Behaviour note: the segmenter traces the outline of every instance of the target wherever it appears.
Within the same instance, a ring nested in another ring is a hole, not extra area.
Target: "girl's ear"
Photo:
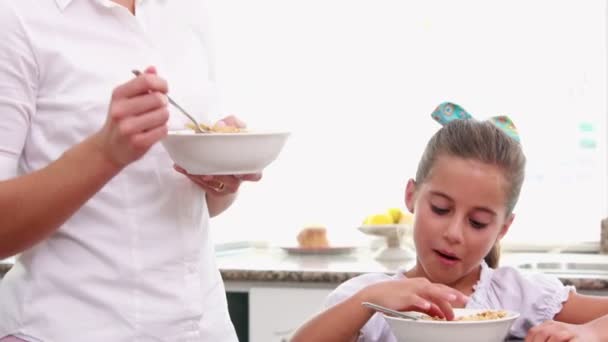
[[[416,192],[416,183],[413,179],[409,179],[406,187],[405,196],[405,203],[407,208],[410,213],[414,213],[415,208]]]
[[[506,218],[505,222],[502,227],[497,239],[498,241],[502,239],[508,231],[515,217],[515,213],[511,213],[507,219]]]

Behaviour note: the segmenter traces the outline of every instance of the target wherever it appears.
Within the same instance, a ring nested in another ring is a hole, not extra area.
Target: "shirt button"
[[[188,264],[188,265],[187,269],[189,273],[193,274],[197,272],[197,266],[194,264]]]

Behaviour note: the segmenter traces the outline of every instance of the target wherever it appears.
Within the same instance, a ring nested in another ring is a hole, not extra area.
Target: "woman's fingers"
[[[167,123],[169,116],[167,105],[168,101],[165,94],[168,89],[167,82],[156,74],[155,68],[149,66],[144,73],[117,87],[113,91],[106,123],[99,133],[95,135],[95,140],[109,160],[120,166],[124,166],[142,157],[151,146],[166,136],[168,130]]]
[[[157,70],[155,66],[148,66],[144,71],[144,73],[157,74]]]
[[[169,118],[169,110],[165,107],[161,107],[153,111],[142,114],[138,116],[131,116],[121,120],[118,124],[118,129],[121,135],[128,136],[145,132],[154,129],[158,127],[165,126]]]
[[[153,93],[148,93],[135,97],[122,99],[115,102],[112,108],[111,115],[113,119],[118,120],[131,116],[143,114],[161,108],[167,108],[168,102],[167,96],[165,94],[158,92],[151,92]]]
[[[207,186],[214,190],[215,192],[224,194],[229,193],[234,193],[238,191],[240,184],[240,182],[232,177],[218,177],[208,180],[204,180],[203,183]]]
[[[174,165],[174,169],[179,172],[187,176],[191,180],[195,183],[203,188],[206,192],[211,193],[217,195],[223,195],[237,192],[240,186],[240,180],[233,176],[229,176],[194,175],[188,174],[186,170],[181,167],[177,165]]]
[[[234,115],[230,115],[220,120],[216,123],[216,125],[221,127],[223,126],[227,126],[239,128],[246,128],[246,123],[241,120],[235,116]]]
[[[248,181],[256,182],[262,179],[262,173],[256,173],[252,174],[244,174],[234,176],[241,180]]]
[[[112,99],[115,100],[133,97],[151,92],[155,92],[168,93],[168,82],[154,73],[150,73],[146,72],[115,88],[112,95]]]
[[[162,125],[164,126],[159,126],[145,132],[134,135],[131,139],[131,143],[134,149],[142,153],[148,150],[152,145],[165,137],[168,133],[168,129],[166,125]]]

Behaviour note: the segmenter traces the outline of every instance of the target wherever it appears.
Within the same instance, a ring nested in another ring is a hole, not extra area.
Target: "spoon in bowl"
[[[205,125],[201,125],[197,122],[195,118],[189,114],[170,97],[167,94],[168,101],[183,114],[193,123],[193,129],[194,129],[196,133],[207,133],[211,130]],[[140,71],[136,70],[132,70],[132,73],[136,76],[138,76],[142,74]]]
[[[380,305],[367,302],[362,302],[362,305],[369,308],[373,309],[373,310],[387,314],[391,316],[413,320],[417,320],[421,318],[420,317],[416,315],[397,311]]]

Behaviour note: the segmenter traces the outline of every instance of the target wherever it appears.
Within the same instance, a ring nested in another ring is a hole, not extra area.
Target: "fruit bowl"
[[[413,243],[403,243],[408,241],[404,241],[406,237],[411,237],[414,217],[413,214],[404,211],[399,208],[390,208],[385,212],[367,216],[363,222],[363,225],[358,228],[361,232],[370,235],[384,237],[386,241],[386,247],[381,248],[375,255],[375,259],[381,261],[399,261],[413,259],[415,255],[413,248]]]
[[[382,247],[375,255],[375,259],[381,261],[394,261],[409,260],[415,258],[415,252],[410,248],[401,243],[403,238],[408,232],[411,232],[411,225],[407,224],[387,224],[377,225],[365,224],[357,228],[362,232],[368,235],[384,237],[386,241],[386,246]]]

